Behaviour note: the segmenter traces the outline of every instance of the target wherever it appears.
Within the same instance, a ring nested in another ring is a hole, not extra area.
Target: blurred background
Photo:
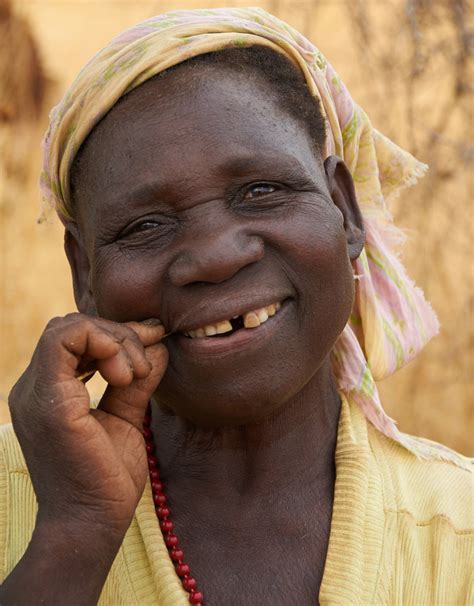
[[[437,440],[468,455],[474,455],[473,354],[473,262],[473,108],[474,60],[473,7],[465,0],[258,0],[226,2],[222,0],[139,1],[111,0],[0,0],[0,348],[0,422],[8,422],[7,399],[9,390],[28,363],[36,343],[48,319],[75,310],[68,268],[62,249],[62,230],[58,221],[39,225],[40,203],[38,183],[41,160],[40,140],[46,127],[49,109],[56,103],[81,66],[113,36],[134,23],[158,13],[178,8],[259,5],[285,20],[314,41],[339,72],[357,102],[365,108],[376,127],[431,166],[428,176],[398,199],[391,211],[409,236],[403,257],[410,273],[432,303],[441,320],[441,333],[412,364],[379,385],[385,408],[404,431]],[[102,385],[95,379],[90,388],[98,396]]]

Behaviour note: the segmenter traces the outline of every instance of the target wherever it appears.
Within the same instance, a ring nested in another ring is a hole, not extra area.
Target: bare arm
[[[108,573],[122,541],[118,536],[111,536],[106,530],[78,524],[70,527],[37,524],[30,543],[23,557],[0,588],[0,603],[4,606],[41,604],[52,605],[66,604],[73,606],[97,604]]]

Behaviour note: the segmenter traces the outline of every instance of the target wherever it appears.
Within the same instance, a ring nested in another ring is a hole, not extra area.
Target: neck
[[[332,491],[334,479],[334,456],[340,407],[340,400],[328,361],[313,377],[303,389],[281,407],[277,413],[256,423],[238,427],[229,427],[209,430],[197,428],[158,405],[154,406],[152,423],[162,476],[167,483],[172,482],[175,493],[192,495],[194,507],[201,500],[208,504],[261,500],[265,495],[286,494],[290,496],[301,487],[300,493],[308,491],[308,486],[324,492]]]

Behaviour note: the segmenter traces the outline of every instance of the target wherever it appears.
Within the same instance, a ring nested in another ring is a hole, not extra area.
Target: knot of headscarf
[[[342,158],[352,174],[366,229],[366,245],[354,266],[356,277],[356,297],[351,316],[332,353],[333,368],[341,391],[358,404],[369,421],[379,430],[421,457],[433,456],[433,446],[400,432],[382,408],[375,382],[393,373],[411,360],[438,330],[436,316],[420,291],[408,277],[396,253],[403,234],[394,226],[386,203],[404,187],[415,183],[424,173],[427,167],[373,128],[366,113],[355,103],[338,75],[319,50],[295,29],[259,8],[226,8],[226,9],[174,11],[148,19],[117,36],[86,64],[61,101],[51,112],[49,129],[44,140],[44,167],[41,185],[45,201],[54,207],[63,223],[75,219],[69,192],[70,169],[77,151],[93,128],[123,95],[157,74],[194,56],[227,48],[263,45],[286,55],[301,68],[311,93],[320,99],[327,126],[326,156],[335,154]],[[440,447],[439,458],[450,458],[449,453]]]

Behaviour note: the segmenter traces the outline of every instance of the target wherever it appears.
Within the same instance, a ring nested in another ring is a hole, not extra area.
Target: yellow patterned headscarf
[[[41,184],[45,201],[54,207],[63,222],[75,221],[70,196],[70,169],[76,154],[91,130],[122,96],[160,72],[194,56],[227,48],[262,45],[285,54],[302,69],[311,94],[320,99],[327,126],[326,156],[336,154],[344,160],[352,174],[365,225],[367,242],[362,253],[354,265],[357,279],[356,297],[351,316],[332,353],[333,368],[341,391],[360,406],[365,415],[375,427],[419,456],[454,459],[449,452],[401,433],[382,408],[375,382],[393,373],[411,360],[438,330],[437,318],[422,294],[408,278],[394,250],[401,240],[401,232],[393,225],[387,206],[391,198],[424,174],[426,167],[372,127],[368,116],[353,100],[340,78],[319,50],[303,36],[285,23],[259,8],[224,8],[226,9],[174,11],[148,19],[117,36],[84,67],[50,117],[50,126],[44,141],[44,167]]]

